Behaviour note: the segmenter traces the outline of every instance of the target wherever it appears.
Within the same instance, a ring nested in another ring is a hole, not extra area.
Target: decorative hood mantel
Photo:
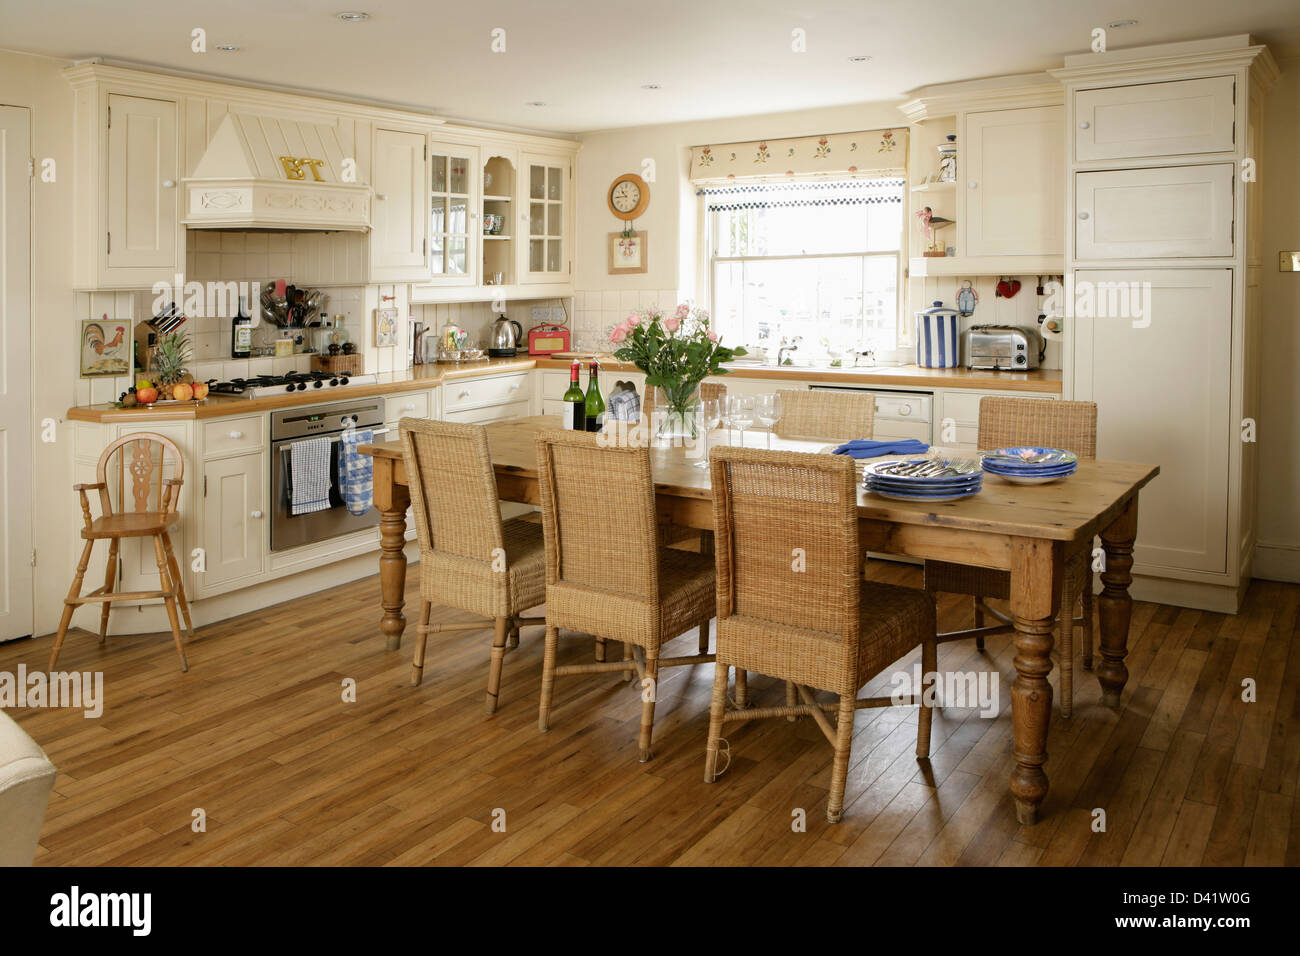
[[[183,180],[185,191],[184,224],[189,229],[226,228],[369,231],[371,186],[347,179],[360,180],[355,157],[348,154],[335,127],[248,114],[230,113],[222,119],[192,177]]]

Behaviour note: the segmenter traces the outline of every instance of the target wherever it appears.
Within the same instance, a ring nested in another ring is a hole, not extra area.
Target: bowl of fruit
[[[116,404],[120,407],[152,406],[166,404],[193,404],[206,400],[210,388],[206,382],[197,382],[185,367],[191,356],[191,349],[187,337],[178,332],[158,336],[150,361],[152,379],[142,377],[134,387],[123,393]]]

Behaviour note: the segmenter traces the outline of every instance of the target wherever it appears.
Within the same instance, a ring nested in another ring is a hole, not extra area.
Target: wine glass
[[[696,468],[709,468],[709,441],[711,431],[719,426],[721,418],[720,402],[715,398],[701,401],[699,408],[699,421],[702,429],[703,453],[702,459],[694,464]]]
[[[753,425],[755,420],[755,404],[753,396],[736,396],[727,398],[731,423],[740,433],[740,446],[744,447],[744,431]]]
[[[757,397],[755,411],[757,419],[767,430],[767,449],[770,450],[772,430],[782,417],[781,408],[781,399],[778,393],[767,393]]]

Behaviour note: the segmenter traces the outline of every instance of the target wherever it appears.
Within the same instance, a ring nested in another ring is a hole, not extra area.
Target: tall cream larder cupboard
[[[1261,97],[1278,73],[1268,49],[1242,36],[1068,57],[1064,69],[1052,72],[1066,87],[1066,394],[1098,403],[1098,457],[1159,463],[1162,473],[1141,494],[1132,593],[1141,598],[1235,613],[1248,581],[1255,538],[1256,438],[1250,427],[1258,409],[1259,313],[1258,182],[1251,179],[1290,172],[1250,167],[1260,153]]]

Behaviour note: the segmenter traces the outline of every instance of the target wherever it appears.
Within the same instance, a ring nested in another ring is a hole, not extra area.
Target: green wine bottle
[[[563,397],[565,407],[562,416],[564,429],[582,431],[586,429],[586,398],[579,384],[580,364],[576,359],[571,365],[569,386]]]
[[[585,397],[585,430],[589,432],[599,432],[604,425],[605,404],[599,388],[598,379],[599,364],[593,360],[590,364],[590,374],[588,387]]]

